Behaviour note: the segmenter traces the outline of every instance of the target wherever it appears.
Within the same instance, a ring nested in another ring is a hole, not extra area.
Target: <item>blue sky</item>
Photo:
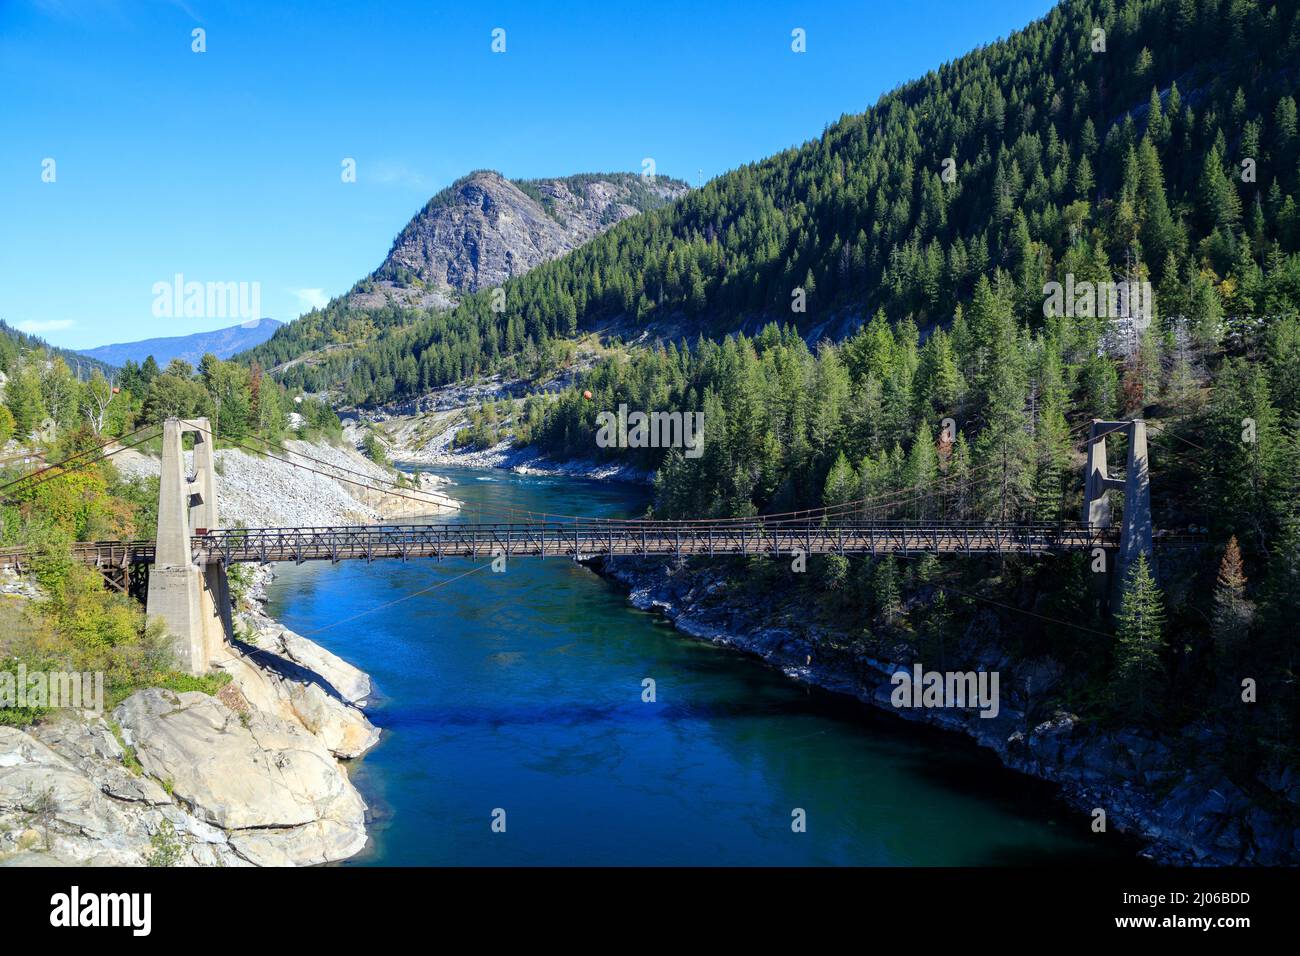
[[[288,321],[376,268],[397,232],[429,196],[472,168],[494,168],[512,178],[639,169],[652,156],[659,172],[696,182],[814,137],[844,113],[859,113],[888,90],[976,46],[1006,35],[1049,10],[1049,0],[914,0],[904,3],[500,3],[160,0],[0,0],[0,318],[60,345],[76,348],[231,325],[219,318],[156,318],[154,285],[181,273],[186,281],[259,283],[262,314]],[[807,53],[791,52],[791,30],[806,30]],[[357,182],[341,182],[343,159],[356,160]],[[492,53],[492,30],[505,29],[506,52]],[[195,28],[206,31],[206,53],[191,51]],[[46,159],[54,159],[54,182],[42,182]]]

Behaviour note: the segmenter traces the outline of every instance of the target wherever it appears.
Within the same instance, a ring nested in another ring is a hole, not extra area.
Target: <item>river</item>
[[[372,674],[379,695],[368,711],[384,733],[380,745],[349,768],[372,811],[371,845],[352,863],[390,865],[948,865],[1112,862],[1132,857],[1133,847],[1091,834],[1087,817],[1056,805],[1044,786],[1007,770],[967,741],[909,724],[838,695],[810,690],[750,658],[682,636],[654,616],[632,608],[618,587],[567,559],[513,559],[504,573],[466,572],[487,562],[467,560],[281,565],[268,593],[273,616]],[[466,504],[459,521],[507,507],[559,513],[635,516],[644,507],[644,491],[616,483],[440,468],[457,483],[452,492]],[[642,702],[643,678],[655,679],[656,702]],[[795,810],[803,810],[806,832],[792,830]]]

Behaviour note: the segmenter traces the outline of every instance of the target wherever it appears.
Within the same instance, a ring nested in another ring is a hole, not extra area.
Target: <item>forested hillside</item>
[[[21,353],[28,352],[48,353],[63,359],[73,374],[82,379],[87,379],[96,371],[107,374],[111,372],[112,366],[108,363],[70,350],[53,347],[37,336],[19,331],[0,319],[0,357],[6,362]]]
[[[380,402],[488,370],[535,372],[548,339],[621,314],[640,324],[685,317],[710,334],[725,332],[758,315],[793,321],[807,329],[838,309],[868,316],[882,306],[891,320],[910,315],[919,327],[950,319],[955,306],[969,299],[979,278],[1003,268],[1018,322],[1033,323],[1042,317],[1043,281],[1071,272],[1080,280],[1114,276],[1125,268],[1156,283],[1161,314],[1186,316],[1195,325],[1276,306],[1260,292],[1260,274],[1284,271],[1300,240],[1296,197],[1300,166],[1295,95],[1300,38],[1293,0],[1152,0],[1122,4],[1088,0],[1064,4],[1009,39],[976,51],[885,96],[869,111],[835,122],[820,139],[725,175],[664,209],[627,221],[563,259],[506,284],[504,311],[496,312],[489,294],[470,297],[459,308],[382,339],[373,349],[287,372],[286,381],[313,390],[341,384],[347,401]],[[794,289],[806,293],[806,312],[791,313]],[[1242,181],[1245,159],[1253,159],[1253,180]]]
[[[142,364],[128,359],[119,369],[54,348],[36,338],[19,334],[0,334],[0,447],[13,439],[32,453],[79,451],[169,417],[209,417],[220,439],[238,440],[252,435],[278,441],[288,433],[290,412],[296,410],[307,428],[337,435],[340,426],[336,415],[320,402],[310,399],[293,404],[280,385],[266,376],[259,366],[224,361],[209,353],[196,366],[177,358],[161,368],[151,355]],[[0,525],[0,541],[19,531],[24,523],[13,521]],[[79,359],[86,364],[75,367],[70,363]]]

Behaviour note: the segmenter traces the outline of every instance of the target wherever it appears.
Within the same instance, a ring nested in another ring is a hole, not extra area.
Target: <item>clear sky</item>
[[[0,0],[0,318],[60,345],[77,348],[232,325],[218,318],[155,318],[154,286],[182,273],[186,281],[259,283],[262,314],[286,321],[348,288],[380,263],[396,233],[432,194],[472,168],[493,168],[512,178],[640,169],[652,156],[659,172],[696,182],[814,137],[843,114],[861,112],[888,90],[968,50],[1006,35],[1049,10],[1050,0],[920,0],[844,3],[699,2],[575,3],[553,0],[520,3],[215,0]],[[793,29],[805,29],[807,53],[791,52]],[[493,29],[505,29],[505,53],[491,52]],[[342,163],[356,162],[356,183],[342,182]],[[196,27],[205,31],[206,53],[192,52]]]

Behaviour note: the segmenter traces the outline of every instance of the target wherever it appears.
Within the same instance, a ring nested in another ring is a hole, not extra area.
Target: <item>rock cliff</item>
[[[630,173],[577,175],[563,178],[511,181],[492,171],[476,171],[434,196],[397,236],[384,262],[349,295],[349,305],[372,308],[389,302],[426,307],[449,307],[457,294],[492,287],[566,253],[628,217],[671,201],[687,192],[686,184],[660,176],[652,182]]]

